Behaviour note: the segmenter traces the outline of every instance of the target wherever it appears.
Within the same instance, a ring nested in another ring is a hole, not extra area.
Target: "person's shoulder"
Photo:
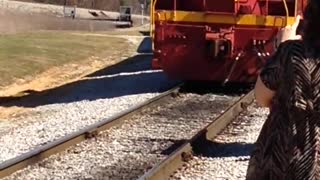
[[[303,41],[301,40],[288,40],[283,42],[279,45],[279,49],[280,47],[285,48],[286,48],[294,46],[303,46]]]
[[[302,40],[289,40],[282,42],[277,49],[279,50],[277,51],[284,52],[292,52],[297,50],[300,51],[304,49],[304,44]]]

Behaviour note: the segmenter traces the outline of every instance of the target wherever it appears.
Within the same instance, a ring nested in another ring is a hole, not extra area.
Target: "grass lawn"
[[[67,32],[39,32],[35,33],[9,34],[4,35],[0,35],[0,86],[5,86],[10,84],[17,79],[22,79],[27,76],[32,76],[43,72],[51,67],[62,65],[71,62],[77,62],[85,60],[92,56],[96,56],[97,57],[105,55],[112,52],[117,49],[126,48],[126,39],[117,38],[92,36],[85,36],[73,35]]]

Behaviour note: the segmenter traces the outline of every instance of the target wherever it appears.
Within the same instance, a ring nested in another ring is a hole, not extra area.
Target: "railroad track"
[[[22,97],[10,97],[3,102],[1,102],[1,106],[8,107],[14,106],[31,108],[29,112],[4,119],[0,119],[0,159],[1,169],[13,165],[13,161],[17,161],[23,159],[22,153],[28,156],[34,155],[36,150],[41,151],[53,142],[60,143],[58,140],[62,140],[64,136],[73,136],[80,130],[86,130],[87,127],[100,121],[105,118],[111,118],[130,107],[143,102],[156,96],[178,83],[177,81],[169,81],[161,72],[150,70],[150,55],[138,55],[127,60],[110,67],[100,70],[85,77],[78,81],[41,92],[35,92]],[[37,149],[31,153],[31,149]],[[154,81],[158,81],[155,85]],[[91,133],[87,133],[89,137]]]
[[[238,101],[239,96],[212,95],[198,95],[192,94],[181,95],[173,98],[171,95],[176,96],[180,86],[178,86],[144,103],[147,106],[130,108],[136,112],[127,111],[112,117],[120,120],[106,119],[102,122],[97,123],[78,132],[43,146],[39,148],[0,165],[1,171],[1,177],[7,176],[19,169],[25,168],[10,178],[12,179],[41,177],[45,178],[53,175],[59,177],[67,179],[75,179],[90,178],[97,179],[106,177],[115,178],[113,177],[133,179],[143,176],[144,177],[149,176],[159,168],[154,168],[144,176],[142,175],[159,162],[165,159],[182,144],[186,145],[191,142],[192,147],[203,135],[203,131],[207,129],[211,137],[216,125],[222,129],[227,123],[223,117],[229,117],[242,110],[243,106],[252,98],[252,93],[243,97]],[[207,125],[214,119],[227,109],[227,113],[220,116],[221,122],[216,120],[213,124]],[[184,158],[188,158],[189,154],[186,150],[183,154]],[[69,148],[63,152],[61,151],[74,144],[78,144]],[[229,108],[225,108],[236,102],[238,102]],[[195,137],[190,137],[200,131]],[[36,165],[23,168],[31,164]],[[48,157],[45,161],[39,161]],[[88,163],[88,161],[95,162],[97,163]],[[176,100],[181,102],[176,104]],[[157,106],[162,103],[162,107]],[[72,174],[67,177],[67,174]],[[92,168],[87,169],[88,166]]]
[[[220,180],[229,180],[233,179],[240,180],[245,180],[247,169],[249,163],[250,155],[254,147],[254,144],[268,115],[268,109],[260,107],[255,103],[252,103],[247,109],[247,111],[244,111],[221,132],[205,144],[193,152],[193,159],[183,164],[184,165],[171,175],[170,180],[177,180],[182,179],[186,180],[190,179],[213,180],[211,179]]]
[[[146,108],[154,105],[159,103],[169,97],[176,94],[179,90],[182,84],[178,84],[178,85],[167,91],[159,95],[144,102],[134,106],[128,109],[109,118],[104,119],[100,121],[82,129],[78,131],[63,137],[54,141],[38,147],[30,151],[12,159],[5,161],[0,164],[0,178],[3,178],[15,172],[28,166],[38,162],[52,155],[60,152],[80,142],[96,136],[101,132],[114,126],[119,125],[124,122],[124,120],[130,117]]]
[[[171,154],[164,160],[158,164],[138,179],[141,180],[153,180],[168,179],[180,168],[187,162],[193,159],[193,152],[200,151],[199,149],[205,145],[211,140],[219,133],[226,128],[229,123],[236,118],[242,112],[246,110],[248,106],[252,103],[254,98],[253,91],[251,91],[241,98],[207,126],[201,130],[188,141]]]

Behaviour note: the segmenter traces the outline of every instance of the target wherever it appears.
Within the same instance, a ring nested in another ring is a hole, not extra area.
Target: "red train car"
[[[296,15],[301,13],[306,4],[306,0],[152,0],[151,7],[151,32],[153,43],[153,56],[152,65],[154,69],[162,68],[169,77],[176,79],[185,80],[228,82],[251,82],[255,81],[260,69],[265,63],[268,56],[274,52],[275,48],[274,38],[280,28],[293,23]]]

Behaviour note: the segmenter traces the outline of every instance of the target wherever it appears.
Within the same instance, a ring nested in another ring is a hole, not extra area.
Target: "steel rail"
[[[214,120],[208,125],[191,138],[188,142],[185,143],[172,153],[165,159],[151,169],[138,179],[141,180],[159,180],[168,179],[178,168],[182,167],[183,163],[188,161],[192,159],[193,155],[192,154],[194,149],[200,144],[208,140],[211,140],[219,133],[235,118],[253,102],[254,96],[253,90],[249,92],[249,93],[242,97],[235,103],[231,106],[223,113]]]
[[[112,116],[113,117],[103,119],[96,123],[86,127],[78,131],[65,136],[61,138],[48,143],[44,145],[39,146],[26,153],[20,155],[14,158],[7,160],[0,164],[0,178],[6,177],[13,173],[30,165],[38,162],[52,155],[60,152],[66,149],[71,146],[76,144],[89,138],[95,137],[99,132],[106,130],[116,125],[120,125],[127,119],[136,114],[140,112],[146,108],[157,104],[163,101],[169,97],[173,94],[178,92],[180,88],[183,84],[178,84],[169,90],[162,93],[160,95],[138,104],[126,110]]]

